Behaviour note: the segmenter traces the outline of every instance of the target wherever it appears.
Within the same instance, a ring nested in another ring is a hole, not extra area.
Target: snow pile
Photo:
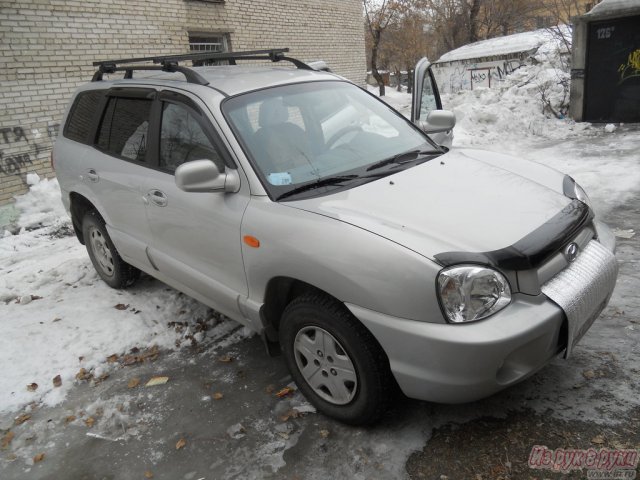
[[[477,88],[473,90],[465,90],[452,94],[443,95],[443,103],[446,109],[453,110],[457,119],[456,137],[459,144],[468,145],[492,144],[509,139],[515,140],[524,136],[531,136],[557,140],[566,138],[589,129],[590,125],[585,123],[577,124],[565,117],[568,108],[570,75],[567,60],[566,45],[560,36],[546,32],[544,37],[546,41],[540,47],[530,63],[512,72],[492,88]],[[568,30],[563,30],[565,36],[569,34]]]
[[[18,224],[20,228],[28,229],[68,222],[69,220],[60,198],[60,191],[57,179],[41,179],[36,173],[29,173],[26,178],[27,184],[31,186],[28,194],[17,196],[15,205],[20,213]]]

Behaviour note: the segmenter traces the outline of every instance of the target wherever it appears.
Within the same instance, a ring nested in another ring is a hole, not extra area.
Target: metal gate
[[[595,122],[640,122],[640,15],[590,23],[588,33],[586,80],[585,111],[584,120]]]

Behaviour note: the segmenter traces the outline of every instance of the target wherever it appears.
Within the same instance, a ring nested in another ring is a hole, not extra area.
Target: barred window
[[[225,34],[189,34],[189,47],[191,53],[208,53],[206,52],[218,53],[229,52],[229,47],[228,36]],[[200,66],[217,65],[221,62],[213,61],[193,61],[194,66]]]

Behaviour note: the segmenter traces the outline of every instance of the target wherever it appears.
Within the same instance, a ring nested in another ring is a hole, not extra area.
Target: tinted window
[[[91,125],[97,115],[101,100],[104,96],[104,91],[83,92],[78,95],[71,109],[64,131],[64,136],[72,140],[85,143],[91,129]]]
[[[224,172],[224,163],[197,120],[194,112],[183,106],[171,103],[164,103],[161,127],[160,150],[160,167],[173,172],[181,164],[189,161],[205,159],[214,161],[220,170]]]
[[[150,110],[152,105],[152,100],[129,98],[119,98],[111,97],[107,106],[99,132],[97,144],[99,148],[109,153],[132,160],[144,162],[146,157]]]

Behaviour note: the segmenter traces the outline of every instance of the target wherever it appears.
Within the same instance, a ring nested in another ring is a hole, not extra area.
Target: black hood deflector
[[[435,260],[444,267],[460,264],[478,264],[487,265],[504,270],[525,270],[537,268],[565,246],[594,218],[593,212],[587,205],[578,200],[574,200],[553,217],[535,230],[511,246],[488,252],[446,252],[435,255]]]

